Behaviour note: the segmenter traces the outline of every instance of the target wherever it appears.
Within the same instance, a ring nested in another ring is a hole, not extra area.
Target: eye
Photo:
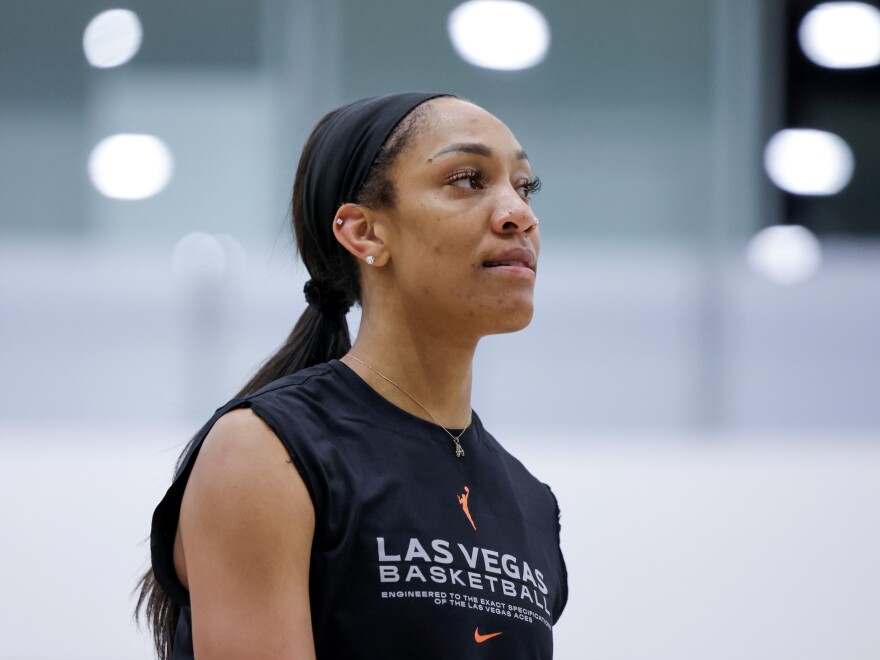
[[[517,187],[523,197],[528,198],[540,191],[542,185],[540,180],[537,176],[531,179],[520,183]]]
[[[477,169],[468,168],[468,169],[457,170],[446,177],[445,182],[450,185],[460,188],[475,189],[481,189],[483,186],[483,175],[481,171]]]

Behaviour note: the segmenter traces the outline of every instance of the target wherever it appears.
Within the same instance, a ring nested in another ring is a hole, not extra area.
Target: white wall
[[[847,432],[880,430],[880,370],[876,340],[880,331],[880,246],[827,243],[825,262],[815,278],[797,286],[782,287],[762,281],[746,269],[743,252],[730,254],[722,265],[725,281],[722,294],[709,300],[725,319],[708,348],[700,324],[704,310],[699,293],[705,275],[701,256],[678,246],[641,246],[545,239],[537,283],[535,319],[524,332],[483,339],[477,354],[474,406],[483,417],[562,429],[678,432],[699,426],[700,410],[714,399],[722,429]],[[304,268],[297,268],[286,238],[272,247],[246,243],[247,249],[247,268],[233,271],[215,287],[194,288],[174,277],[170,261],[175,239],[155,249],[121,248],[116,244],[10,242],[0,246],[0,359],[5,377],[0,380],[0,420],[32,423],[119,420],[198,423],[231,397],[288,333],[304,307]],[[703,362],[709,355],[716,363],[711,379],[705,380]],[[511,384],[529,405],[510,406]],[[355,309],[348,320],[355,331],[359,316]]]

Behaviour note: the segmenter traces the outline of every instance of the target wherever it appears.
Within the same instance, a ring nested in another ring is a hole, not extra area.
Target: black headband
[[[325,313],[333,315],[344,314],[352,304],[346,291],[337,289],[335,274],[341,270],[339,248],[333,230],[333,219],[342,204],[356,201],[383,146],[399,123],[420,104],[446,94],[409,92],[365,99],[340,107],[321,128],[316,138],[303,179],[303,226],[322,257],[324,272],[313,273],[305,288],[306,300],[313,306]]]
[[[336,212],[341,204],[355,201],[381,148],[400,121],[421,103],[446,94],[436,93],[399,93],[360,100],[340,108],[322,129],[315,144],[311,159],[305,174],[303,190],[303,207],[306,227],[330,226]]]

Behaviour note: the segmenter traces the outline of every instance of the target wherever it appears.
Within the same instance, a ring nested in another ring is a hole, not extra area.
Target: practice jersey
[[[559,543],[559,512],[554,495],[486,431],[477,415],[460,439],[465,455],[457,458],[453,440],[441,427],[414,416],[386,400],[341,361],[332,360],[275,381],[254,394],[234,400],[219,409],[197,435],[178,468],[174,482],[154,513],[151,540],[153,570],[158,581],[181,609],[174,645],[174,659],[193,658],[190,596],[175,575],[173,549],[183,491],[202,442],[217,418],[234,408],[250,407],[281,440],[306,486],[314,506],[316,524],[310,560],[310,602],[317,659],[376,660],[494,658],[508,660],[550,660],[553,651],[552,630],[567,601],[567,574]]]

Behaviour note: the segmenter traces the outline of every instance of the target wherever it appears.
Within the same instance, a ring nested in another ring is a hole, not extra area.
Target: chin
[[[533,317],[534,307],[530,300],[528,304],[515,305],[517,306],[500,310],[491,314],[491,323],[490,327],[485,334],[489,335],[494,334],[505,334],[519,331],[527,327],[530,323]]]

